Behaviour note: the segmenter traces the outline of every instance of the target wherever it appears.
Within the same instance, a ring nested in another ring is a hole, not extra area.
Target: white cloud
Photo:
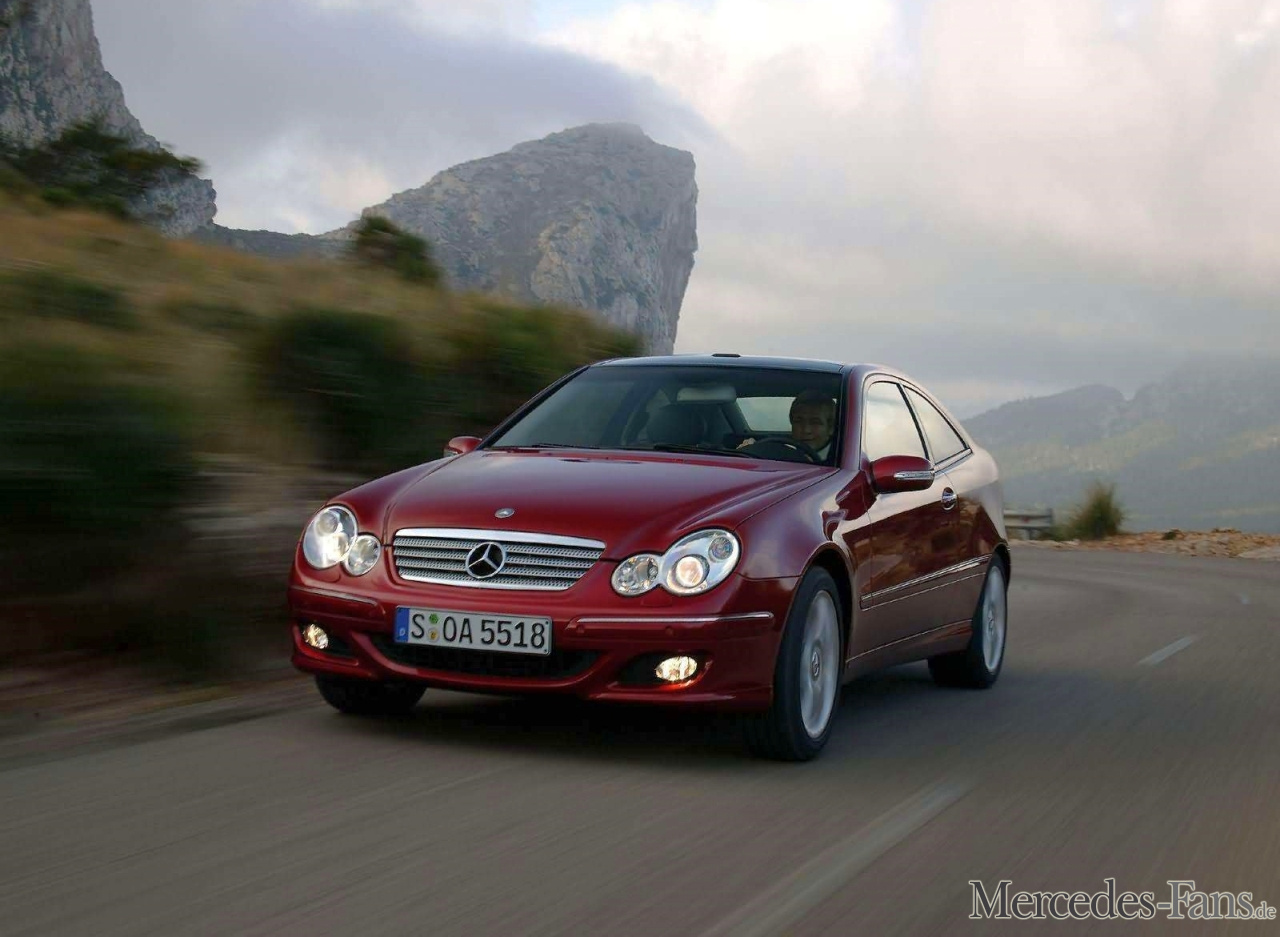
[[[315,233],[339,227],[394,192],[424,184],[435,173],[463,161],[487,156],[526,140],[594,120],[626,120],[656,129],[690,123],[689,112],[646,81],[624,74],[615,66],[516,40],[502,24],[527,4],[459,3],[454,0],[240,0],[94,0],[94,15],[106,66],[124,86],[128,104],[147,130],[182,152],[202,158],[218,192],[219,224]]]
[[[949,391],[957,410],[1102,380],[1129,391],[1191,354],[1253,350],[1280,354],[1280,181],[1278,0],[630,0],[606,13],[565,22],[565,6],[551,16],[543,0],[95,0],[105,56],[146,127],[210,163],[224,224],[321,231],[446,166],[589,120],[634,120],[657,141],[693,150],[698,165],[700,245],[679,328],[678,351],[718,348],[732,334],[736,350],[882,361]],[[556,22],[552,31],[532,37],[536,22]]]
[[[649,76],[681,93],[699,112],[725,131],[733,132],[759,114],[762,93],[771,104],[779,103],[778,90],[789,104],[803,106],[804,99],[820,101],[831,117],[857,106],[864,93],[860,74],[868,70],[894,20],[893,4],[885,0],[854,3],[847,0],[799,0],[793,3],[770,0],[720,0],[712,6],[676,0],[659,0],[653,3],[627,3],[607,17],[573,23],[542,38],[549,43],[607,61]]]
[[[532,22],[533,0],[306,0],[320,10],[357,11],[368,14],[395,16],[410,24],[428,31],[491,32],[515,33],[527,29]]]
[[[1280,254],[1280,128],[1273,116],[1280,93],[1280,61],[1268,46],[1280,16],[1275,0],[1176,0],[1160,5],[1098,0],[942,0],[890,3],[837,0],[718,0],[713,5],[657,0],[563,27],[541,41],[623,66],[671,87],[710,121],[734,149],[699,152],[701,250],[684,306],[679,348],[703,349],[732,327],[744,347],[891,360],[976,394],[964,369],[1004,374],[991,385],[1060,387],[1103,379],[1128,387],[1191,350],[1265,348],[1280,354],[1280,332],[1256,313],[1279,300]],[[963,365],[920,343],[946,330]],[[1037,343],[1060,350],[1060,363],[1017,350]],[[1009,356],[1037,361],[1037,375]]]
[[[756,165],[776,170],[813,165],[826,180],[839,180],[850,205],[889,196],[960,224],[1013,233],[1028,232],[1090,251],[1179,270],[1190,261],[1235,273],[1272,274],[1280,245],[1273,219],[1280,187],[1259,184],[1280,156],[1280,139],[1267,115],[1280,93],[1280,74],[1273,59],[1251,65],[1239,60],[1237,39],[1270,34],[1280,16],[1275,5],[1243,2],[1172,2],[1143,19],[1121,8],[1128,30],[1116,31],[1116,6],[1106,0],[935,0],[920,19],[907,74],[901,70],[905,5],[884,2],[721,0],[710,9],[677,0],[628,5],[609,18],[572,24],[543,40],[647,74],[683,95]]]

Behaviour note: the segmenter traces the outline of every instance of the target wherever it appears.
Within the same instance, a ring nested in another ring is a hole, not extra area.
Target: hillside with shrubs
[[[516,306],[440,289],[428,244],[375,221],[344,258],[277,261],[165,237],[127,217],[114,199],[106,209],[64,184],[52,196],[26,181],[0,190],[0,511],[9,530],[0,545],[0,662],[69,649],[147,658],[179,673],[206,673],[235,665],[236,654],[282,640],[285,577],[300,527],[325,498],[368,478],[440,457],[444,443],[456,434],[483,434],[525,399],[570,369],[590,361],[640,352],[639,341],[578,310]]]

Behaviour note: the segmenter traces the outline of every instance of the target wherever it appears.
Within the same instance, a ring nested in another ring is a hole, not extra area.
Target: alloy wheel
[[[840,643],[837,610],[832,596],[827,591],[819,591],[814,597],[807,614],[800,660],[802,669],[800,703],[802,720],[806,733],[812,738],[821,737],[831,717],[839,689],[840,669],[839,665]]]
[[[1000,665],[1005,645],[1007,618],[1007,599],[1003,569],[997,564],[993,564],[987,586],[982,610],[983,646],[983,658],[988,671],[994,673]]]

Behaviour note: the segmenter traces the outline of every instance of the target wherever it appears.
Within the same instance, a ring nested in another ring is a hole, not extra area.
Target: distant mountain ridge
[[[1270,361],[1236,361],[1203,364],[1178,370],[1161,381],[1143,387],[1129,401],[1115,388],[1093,385],[1046,397],[1012,402],[964,421],[965,428],[999,460],[1008,505],[1044,504],[1065,511],[1078,502],[1092,479],[1115,482],[1120,500],[1130,514],[1129,529],[1236,527],[1242,530],[1280,533],[1280,366]]]

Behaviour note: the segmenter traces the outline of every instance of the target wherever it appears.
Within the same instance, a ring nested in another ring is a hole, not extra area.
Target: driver
[[[827,460],[833,435],[836,405],[832,398],[818,391],[806,391],[797,397],[792,403],[789,414],[792,428],[792,437],[798,442],[806,444],[815,451],[823,462]]]
[[[813,449],[822,462],[826,462],[830,449],[834,428],[836,405],[835,400],[822,392],[810,390],[797,396],[790,407],[791,436],[797,442],[803,443]],[[755,443],[756,439],[752,437],[743,441],[737,448],[743,448]]]

